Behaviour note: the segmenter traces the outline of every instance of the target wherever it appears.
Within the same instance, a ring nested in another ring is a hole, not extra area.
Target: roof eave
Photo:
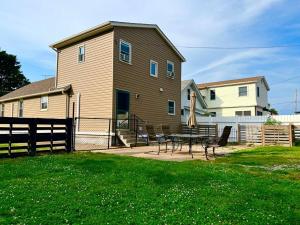
[[[66,38],[54,43],[49,46],[50,47],[55,50],[63,47],[77,42],[106,31],[113,29],[113,27],[125,27],[146,28],[152,28],[156,30],[163,38],[179,57],[183,63],[187,60],[184,57],[163,32],[157,25],[153,24],[145,24],[133,23],[119,22],[113,21],[109,21],[79,33]]]
[[[28,95],[14,97],[1,100],[0,98],[0,103],[2,103],[16,100],[21,99],[29,98],[34,97],[45,95],[53,94],[58,93],[62,92],[61,93],[63,94],[71,88],[71,85],[68,85],[65,87],[54,90],[45,92],[41,92]]]

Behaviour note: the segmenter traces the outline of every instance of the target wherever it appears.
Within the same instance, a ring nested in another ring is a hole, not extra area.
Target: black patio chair
[[[215,157],[215,150],[216,148],[226,146],[228,142],[229,137],[231,132],[232,126],[225,126],[222,133],[221,137],[217,137],[209,138],[205,143],[205,147],[204,145],[206,159],[208,160],[208,149],[211,148],[213,149],[213,154]]]
[[[168,147],[168,143],[171,143],[171,141],[167,140],[166,139],[162,134],[157,134],[154,129],[153,125],[147,124],[146,127],[146,131],[148,135],[148,144],[158,144],[158,154],[160,154],[161,148],[160,146],[163,144],[165,144],[166,148],[165,152],[167,152]]]

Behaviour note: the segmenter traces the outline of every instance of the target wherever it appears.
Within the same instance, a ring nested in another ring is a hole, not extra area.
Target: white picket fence
[[[230,142],[237,142],[238,140],[239,125],[243,125],[248,127],[259,126],[265,123],[269,117],[270,116],[249,116],[241,117],[235,116],[237,117],[197,117],[197,123],[199,124],[210,125],[217,124],[218,126],[218,133],[221,134],[225,126],[232,126],[232,130],[229,139]],[[272,118],[276,120],[281,122],[281,125],[287,125],[292,124],[298,127],[299,128],[295,130],[295,134],[296,138],[300,140],[300,115],[280,115],[278,116],[272,116]]]

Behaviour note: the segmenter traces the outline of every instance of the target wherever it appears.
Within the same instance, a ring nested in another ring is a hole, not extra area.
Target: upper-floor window
[[[258,116],[262,116],[263,114],[261,111],[257,111],[256,115]]]
[[[167,60],[167,76],[171,78],[174,78],[175,76],[174,67],[174,63],[171,61]]]
[[[125,41],[121,40],[120,39],[119,48],[119,59],[120,61],[125,62],[131,64],[131,60],[132,48],[131,44]]]
[[[171,100],[168,100],[168,114],[171,115],[175,115],[175,101]]]
[[[217,115],[217,113],[215,112],[210,112],[211,117],[216,117]]]
[[[190,100],[190,89],[187,89],[187,100]]]
[[[247,96],[248,95],[247,91],[248,93],[247,86],[241,86],[243,87],[239,87],[239,96]]]
[[[158,63],[156,61],[150,60],[150,76],[155,77],[159,76],[158,75]]]
[[[79,46],[78,51],[78,62],[84,62],[85,60],[85,46]]]
[[[23,117],[24,115],[24,104],[23,100],[20,100],[18,106],[18,115],[19,117]]]
[[[210,90],[210,100],[215,100],[216,98],[216,94],[215,90]]]
[[[255,88],[257,89],[257,97],[260,97],[260,88],[259,87]]]
[[[42,96],[40,100],[40,109],[43,110],[47,110],[48,108],[48,96]]]
[[[237,116],[251,116],[251,111],[236,111],[235,114]]]
[[[0,117],[4,117],[5,107],[4,103],[3,105],[2,103],[0,106]]]

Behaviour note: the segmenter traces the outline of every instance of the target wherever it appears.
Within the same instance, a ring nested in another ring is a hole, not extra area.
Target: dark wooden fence
[[[68,152],[73,151],[73,119],[55,119],[33,118],[20,118],[0,117],[0,152],[7,152],[10,156],[13,152],[17,152],[21,150],[26,150],[31,155],[35,155],[37,150],[64,150]]]

